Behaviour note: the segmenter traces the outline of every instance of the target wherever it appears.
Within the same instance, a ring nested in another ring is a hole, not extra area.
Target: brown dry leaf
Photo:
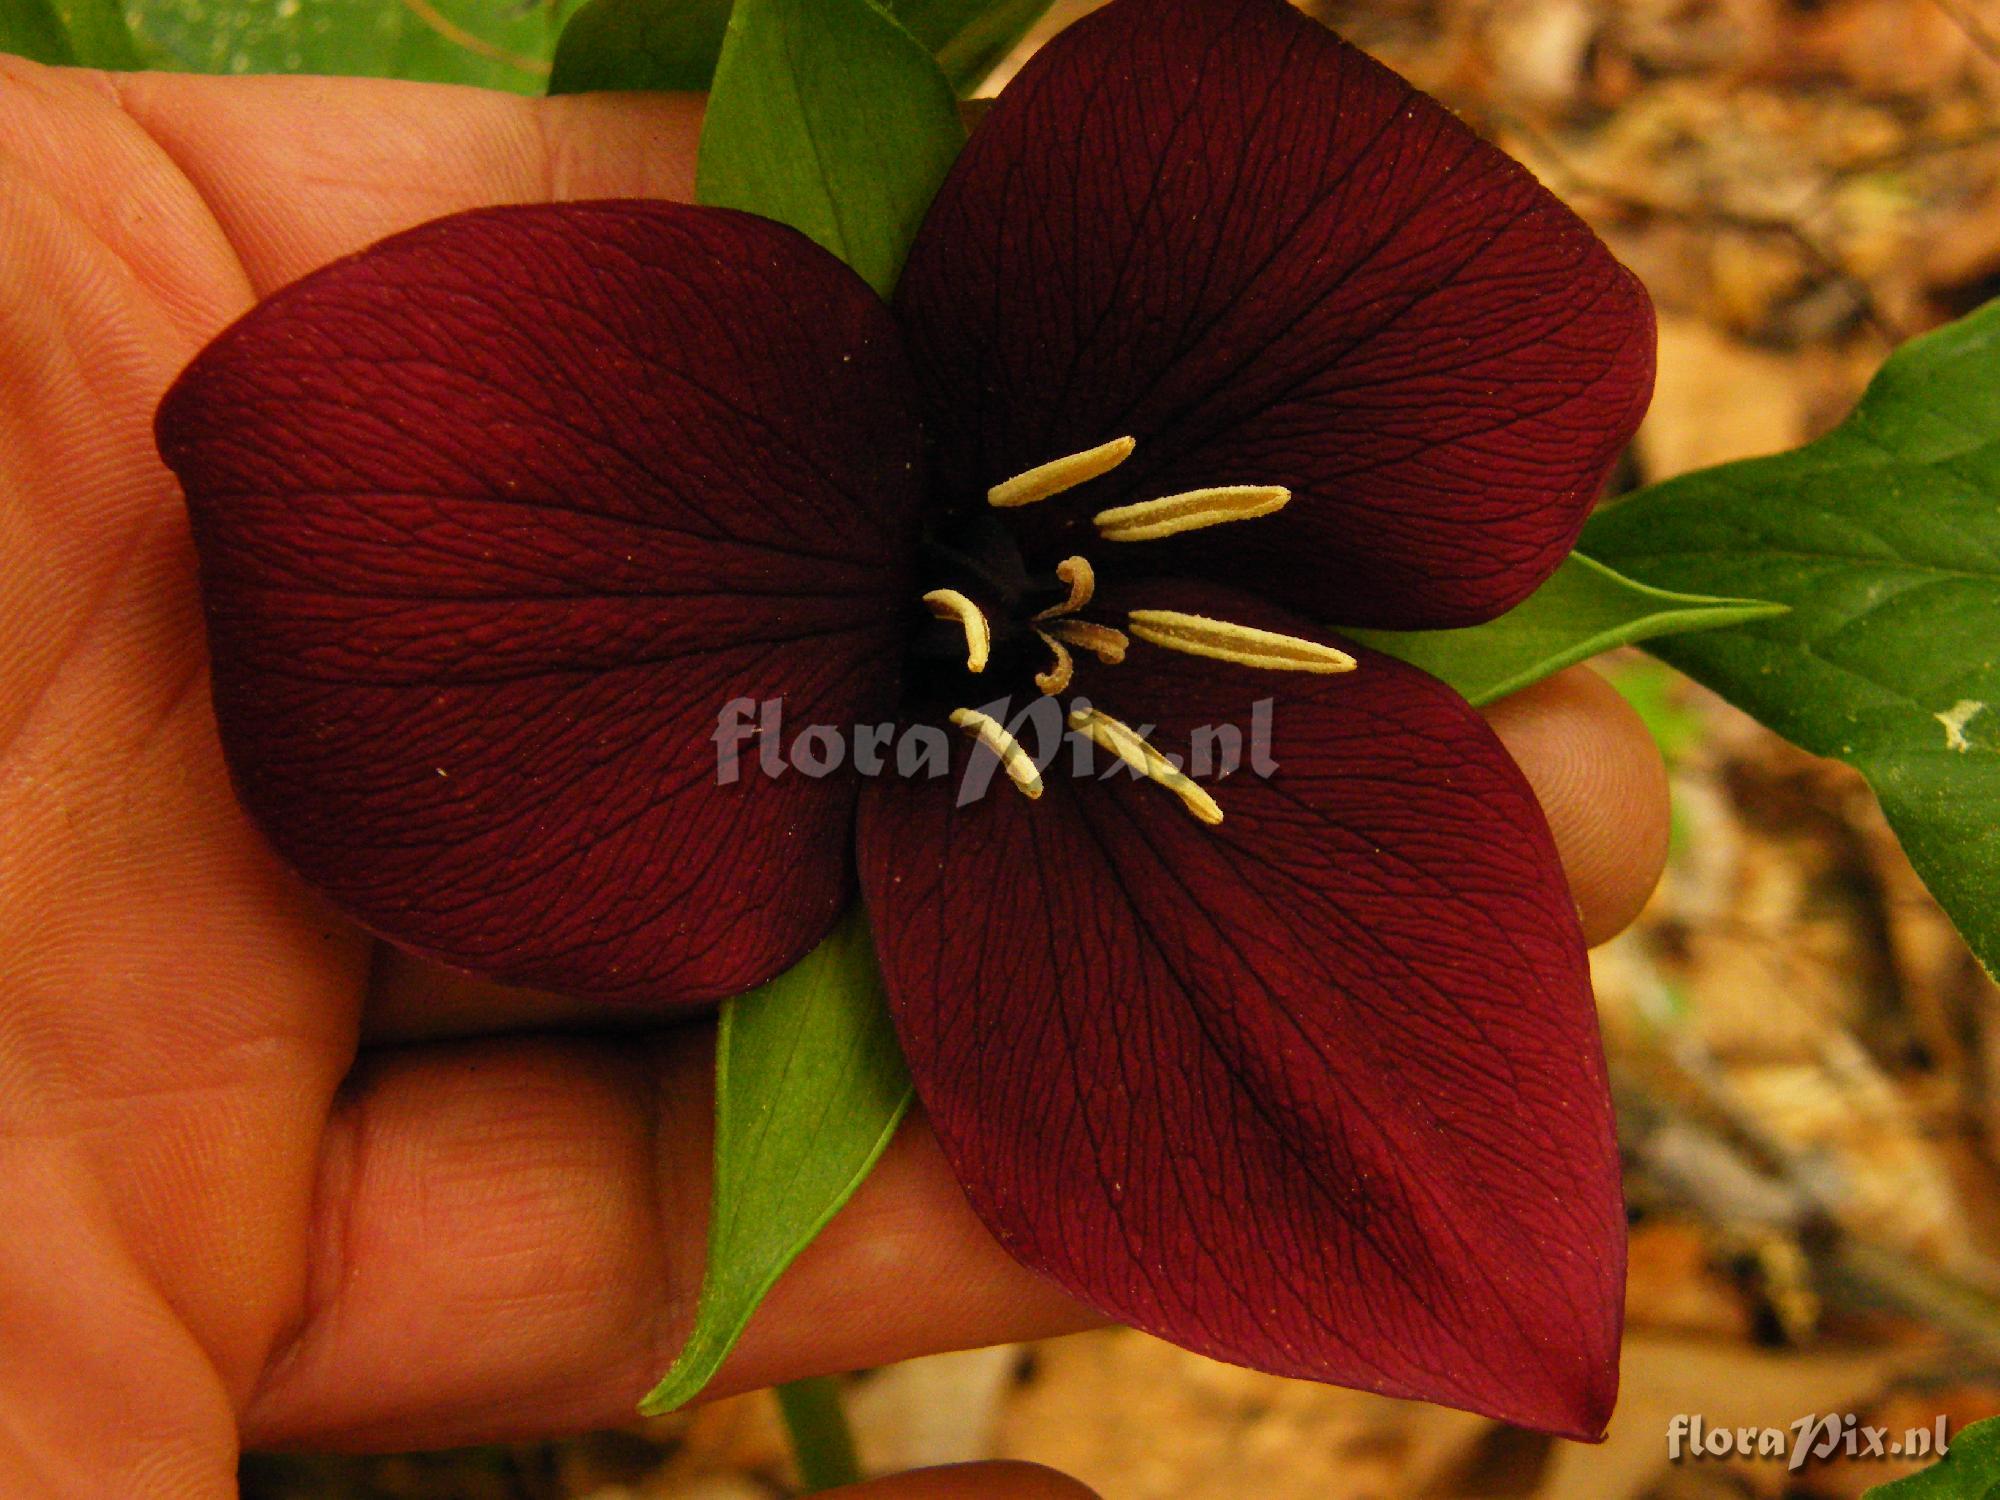
[[[1648,73],[1697,73],[1734,79],[1769,55],[1782,31],[1783,7],[1774,0],[1716,0],[1712,3],[1690,3],[1686,0],[1630,0],[1626,4],[1609,6],[1609,47],[1630,58]]]
[[[752,1486],[749,1493],[768,1497],[776,1492],[775,1485],[789,1474],[790,1446],[773,1397],[765,1391],[725,1399],[643,1423],[639,1430],[651,1440],[672,1446],[660,1466],[633,1487],[645,1498],[698,1492],[702,1485],[714,1490],[716,1500],[735,1500],[724,1483]]]
[[[1740,1341],[1751,1337],[1754,1314],[1741,1286],[1716,1268],[1714,1236],[1703,1227],[1687,1220],[1653,1220],[1636,1225],[1630,1239],[1626,1298],[1627,1328]]]
[[[1790,55],[1787,69],[1808,80],[1833,71],[1865,94],[1922,97],[1947,91],[1964,83],[1977,60],[1977,50],[1965,27],[1934,0],[1834,0],[1798,30],[1800,45]]]
[[[1702,748],[1676,769],[1675,788],[1685,851],[1634,933],[1600,952],[1593,966],[1613,1070],[1650,1093],[1659,1108],[1744,1139],[1804,1204],[1872,1247],[1990,1288],[1995,1284],[1994,1241],[1969,1218],[1963,1131],[1941,1127],[1933,1089],[1906,1068],[1916,1016],[1935,1032],[1975,1013],[1970,1003],[1940,1017],[1934,987],[1950,966],[1920,950],[1899,964],[1892,935],[1899,921],[1889,900],[1935,912],[1913,877],[1883,876],[1885,843],[1859,830],[1875,811],[1853,774],[1801,754],[1705,694],[1693,701],[1709,726]],[[1696,1211],[1728,1218],[1741,1203],[1720,1172],[1680,1172],[1678,1186]]]
[[[1498,0],[1483,17],[1482,39],[1492,62],[1495,88],[1526,105],[1558,110],[1568,108],[1582,96],[1602,24],[1600,8],[1589,0]]]
[[[1601,1447],[1559,1443],[1535,1500],[1637,1500],[1668,1468],[1667,1433],[1675,1416],[1700,1414],[1711,1426],[1784,1426],[1806,1413],[1855,1409],[1913,1361],[1911,1353],[1879,1350],[1779,1354],[1699,1341],[1640,1335],[1627,1338],[1622,1368],[1621,1399],[1606,1441]]]
[[[1733,460],[1778,452],[1798,445],[1805,436],[1805,405],[1797,363],[1729,338],[1692,319],[1662,315],[1655,400],[1635,441],[1642,476],[1650,482]]]
[[[1929,1383],[1898,1388],[1858,1413],[1861,1423],[1886,1429],[1894,1441],[1908,1441],[1918,1429],[1934,1439],[1936,1421],[1943,1416],[1948,1441],[1966,1425],[2000,1414],[2000,1385],[1963,1383],[1944,1386]],[[1925,1459],[1849,1458],[1844,1456],[1806,1467],[1793,1487],[1797,1500],[1858,1500],[1869,1488],[1907,1475],[1928,1466]]]
[[[1108,1330],[1037,1345],[1034,1376],[1007,1407],[1000,1428],[999,1456],[1052,1464],[1119,1500],[1207,1500],[1220,1496],[1278,1500],[1404,1500],[1418,1492],[1426,1475],[1440,1470],[1495,1428],[1477,1416],[1306,1382],[1288,1381],[1211,1361],[1134,1332]]]
[[[1785,1425],[1807,1411],[1855,1409],[1915,1358],[1892,1350],[1773,1355],[1723,1343],[1639,1334],[1627,1338],[1621,1402],[1605,1445],[1568,1443],[1514,1430],[1465,1413],[1273,1378],[1214,1363],[1137,1334],[1110,1330],[1038,1346],[1036,1376],[1010,1405],[1002,1425],[1000,1456],[1046,1462],[1121,1500],[1189,1500],[1242,1496],[1265,1500],[1455,1500],[1507,1496],[1549,1500],[1624,1500],[1641,1495],[1668,1468],[1666,1436],[1673,1415],[1699,1413],[1712,1423]]]

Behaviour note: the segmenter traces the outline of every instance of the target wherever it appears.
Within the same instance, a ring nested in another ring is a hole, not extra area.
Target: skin
[[[211,718],[192,552],[178,491],[151,446],[153,405],[185,360],[260,294],[393,231],[451,211],[502,201],[691,194],[698,101],[673,97],[535,100],[376,81],[113,77],[0,59],[0,753],[0,1319],[0,1494],[202,1498],[232,1494],[238,1445],[424,1448],[618,1423],[677,1348],[698,1288],[708,1149],[708,1025],[616,1016],[438,974],[383,949],[320,902],[270,854],[231,799]],[[1093,1316],[1008,1259],[970,1214],[921,1121],[911,1122],[863,1190],[768,1300],[717,1384],[717,1394],[949,1348],[1076,1330]],[[1593,939],[1628,921],[1658,876],[1667,834],[1664,773],[1642,726],[1599,678],[1575,670],[1495,707],[1491,716],[1544,798]],[[992,1464],[875,1482],[850,1493],[874,1500],[1086,1494],[1046,1471]]]

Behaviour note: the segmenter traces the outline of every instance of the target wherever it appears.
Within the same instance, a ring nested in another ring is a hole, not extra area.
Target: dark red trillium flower
[[[160,447],[186,487],[202,564],[220,725],[242,800],[286,858],[363,923],[410,950],[502,979],[621,1001],[710,1003],[783,971],[824,935],[859,885],[921,1102],[973,1205],[1010,1252],[1104,1312],[1202,1352],[1267,1370],[1441,1401],[1569,1435],[1599,1434],[1613,1401],[1624,1253],[1617,1161],[1578,921],[1535,798],[1483,721],[1449,688],[1394,659],[1329,643],[1327,626],[1454,627],[1491,618],[1527,596],[1564,556],[1651,386],[1652,319],[1643,291],[1578,220],[1442,109],[1277,0],[1116,0],[1042,51],[980,124],[915,241],[893,308],[799,234],[751,215],[644,201],[491,209],[424,225],[307,278],[252,311],[195,361],[161,408]],[[956,721],[953,770],[996,750],[1014,781],[961,808],[957,778],[717,776],[717,712],[733,699],[781,699],[789,725]],[[1132,775],[1040,778],[979,704],[1042,692]],[[1276,773],[1200,785],[1166,758],[1269,696]]]

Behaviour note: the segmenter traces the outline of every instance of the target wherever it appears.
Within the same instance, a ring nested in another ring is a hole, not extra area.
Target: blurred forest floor
[[[1040,1459],[1079,1475],[1114,1500],[1339,1500],[1479,1496],[1572,1500],[1849,1497],[1900,1472],[1894,1463],[1834,1461],[1792,1475],[1781,1461],[1667,1463],[1667,1423],[1682,1412],[1718,1425],[1787,1425],[1806,1413],[1849,1412],[1895,1429],[2000,1414],[2000,998],[1912,874],[1857,775],[1793,750],[1668,669],[1632,652],[1604,664],[1652,724],[1672,767],[1677,813],[1671,871],[1637,927],[1593,956],[1627,1148],[1633,1258],[1623,1395],[1609,1441],[1598,1449],[1550,1441],[1459,1413],[1261,1377],[1123,1331],[924,1360],[852,1379],[851,1401],[866,1461],[881,1469],[996,1455]],[[1505,145],[1585,213],[1650,286],[1662,317],[1659,392],[1621,484],[1795,445],[1835,423],[1894,344],[2000,293],[2000,0],[1319,0],[1321,15]],[[784,1440],[766,1396],[569,1443],[373,1461],[247,1459],[247,1500],[767,1500],[787,1493]]]

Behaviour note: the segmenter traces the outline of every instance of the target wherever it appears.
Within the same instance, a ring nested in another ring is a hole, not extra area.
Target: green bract
[[[1453,630],[1410,632],[1355,630],[1345,632],[1356,640],[1415,664],[1450,684],[1475,705],[1483,705],[1606,650],[1665,635],[1712,629],[1783,613],[1784,606],[1663,590],[1635,582],[1576,552],[1525,602],[1487,624]]]
[[[887,1145],[913,1094],[886,1011],[867,926],[857,907],[808,957],[776,979],[724,1005],[718,1039],[716,1131],[708,1261],[694,1329],[672,1368],[640,1405],[648,1415],[671,1410],[697,1395],[716,1372],[769,1287],[860,1184]]]
[[[702,204],[754,211],[793,226],[845,261],[886,298],[925,211],[965,140],[954,97],[938,65],[913,37],[868,0],[738,0],[723,44],[703,133],[696,190]]]

